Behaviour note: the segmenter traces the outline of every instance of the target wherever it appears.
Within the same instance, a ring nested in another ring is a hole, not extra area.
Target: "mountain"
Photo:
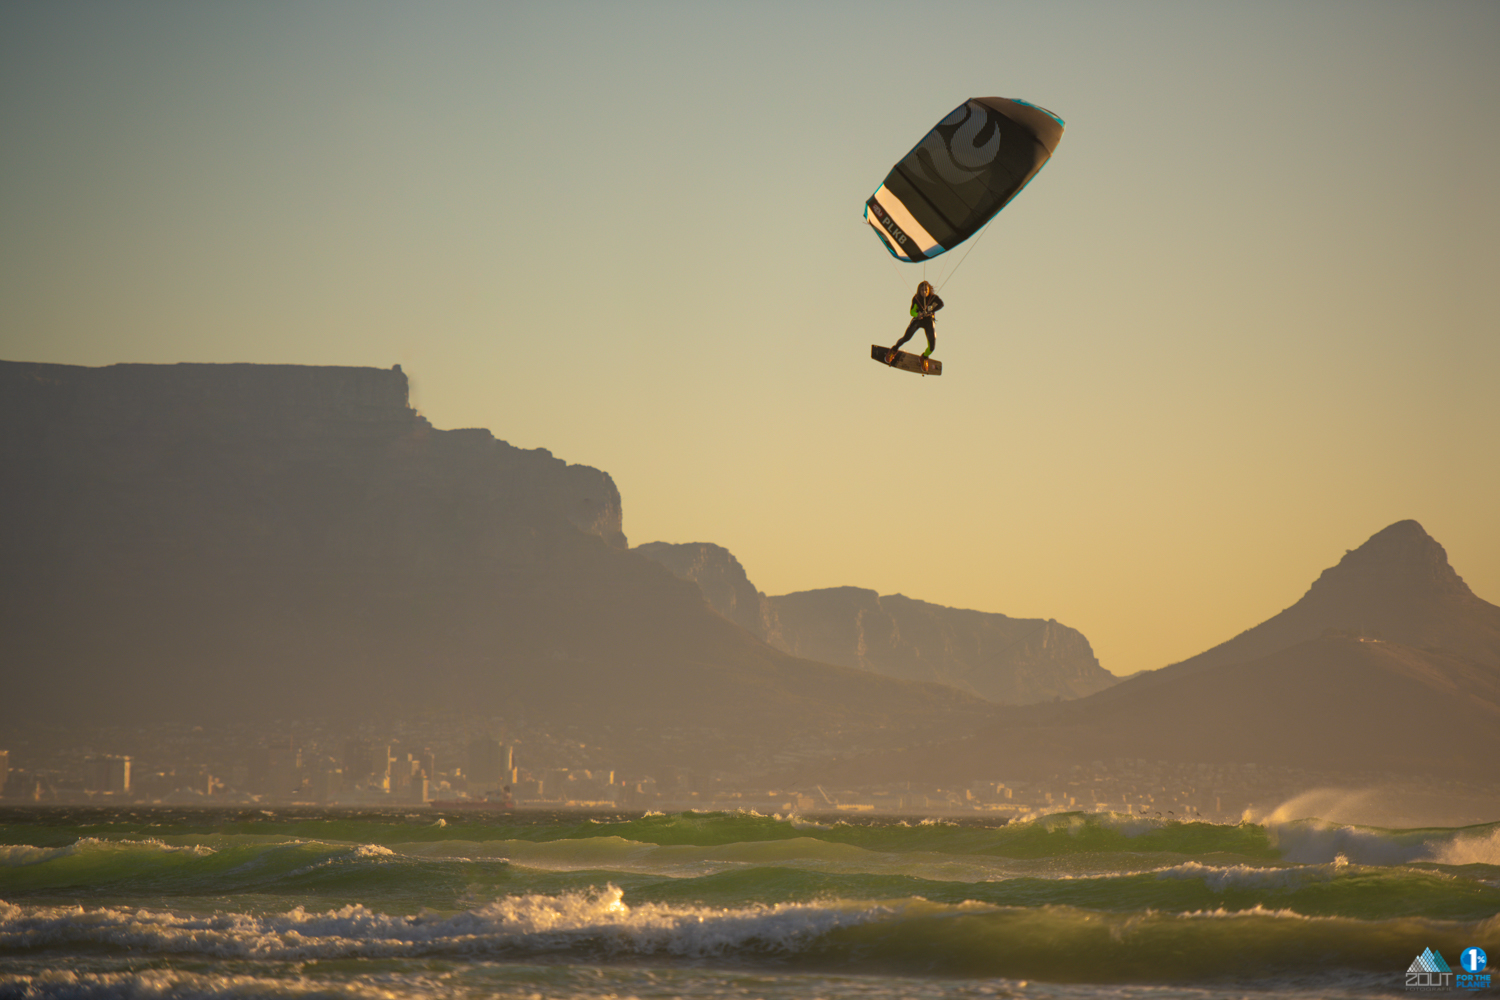
[[[1004,704],[1022,704],[1079,697],[1114,685],[1116,678],[1100,666],[1087,639],[1080,632],[1052,620],[1010,618],[1005,615],[945,607],[897,595],[881,596],[872,591],[846,587],[796,593],[772,598],[786,651],[812,659],[861,667],[887,676],[938,681]]]
[[[753,586],[738,560],[723,547],[707,543],[674,544],[655,542],[635,549],[698,585],[712,608],[773,646],[793,655],[904,679],[939,682],[1000,703],[1023,704],[1084,696],[1115,684],[1116,678],[1100,666],[1086,637],[1054,620],[1010,618],[1004,615],[949,608],[896,595],[882,596],[873,591],[854,587],[827,588],[768,598]]]
[[[406,376],[397,369],[237,365],[116,365],[103,368],[0,362],[0,632],[6,643],[0,718],[315,718],[447,710],[475,716],[525,716],[648,733],[663,726],[721,730],[726,742],[774,742],[793,730],[872,739],[883,726],[973,729],[992,709],[976,698],[933,684],[905,682],[786,655],[713,613],[697,588],[626,547],[619,494],[608,474],[497,440],[485,429],[438,431],[408,406]]]
[[[1348,636],[1328,636],[1301,642],[1266,656],[1185,674],[1110,699],[1093,702],[1068,715],[1039,720],[1039,725],[1008,730],[1007,738],[1014,741],[1027,727],[1045,732],[1042,746],[1069,747],[1075,759],[1099,759],[1118,756],[1186,761],[1251,762],[1332,770],[1363,770],[1426,773],[1486,771],[1500,752],[1500,668],[1446,652]]]
[[[850,782],[856,772],[960,781],[1074,763],[1122,758],[1209,763],[1260,763],[1320,770],[1487,776],[1500,756],[1500,608],[1475,596],[1449,565],[1445,551],[1413,520],[1386,527],[1321,575],[1300,601],[1276,616],[1189,660],[1139,675],[1078,701],[1005,710],[1001,721],[978,737],[863,761],[839,777]]]
[[[1500,663],[1500,608],[1475,596],[1448,562],[1446,551],[1414,520],[1402,520],[1382,530],[1321,574],[1299,601],[1277,615],[1219,645],[1186,660],[1130,679],[1112,692],[1114,697],[1127,697],[1136,690],[1220,666],[1260,658],[1308,640],[1328,635],[1344,635],[1384,640],[1436,652],[1449,652],[1481,662]]]
[[[710,606],[718,613],[764,641],[786,651],[776,611],[770,600],[751,583],[741,564],[726,548],[710,543],[689,543],[679,544],[654,542],[637,546],[634,550],[666,568],[679,578],[694,583]]]

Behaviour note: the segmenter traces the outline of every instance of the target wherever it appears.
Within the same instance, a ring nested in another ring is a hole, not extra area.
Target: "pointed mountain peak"
[[[1300,600],[1277,615],[1200,654],[1092,696],[1103,701],[1176,677],[1259,659],[1330,633],[1370,637],[1421,649],[1438,648],[1486,663],[1500,662],[1500,608],[1476,596],[1450,566],[1445,549],[1414,520],[1403,520],[1381,530],[1321,574]]]
[[[1417,521],[1409,519],[1397,522],[1378,532],[1358,548],[1347,552],[1337,565],[1325,570],[1309,591],[1309,595],[1325,597],[1350,592],[1426,595],[1456,594],[1471,595],[1471,591],[1450,565],[1444,548],[1424,530]]]

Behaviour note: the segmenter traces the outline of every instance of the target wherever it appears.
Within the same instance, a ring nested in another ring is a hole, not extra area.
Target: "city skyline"
[[[1482,821],[1495,793],[1494,783],[1369,770],[1357,772],[1308,766],[1116,757],[1084,764],[1036,766],[997,759],[988,779],[953,782],[899,778],[821,785],[784,766],[762,773],[725,771],[691,759],[617,771],[609,762],[612,749],[537,729],[515,730],[505,739],[471,735],[476,730],[513,729],[499,718],[481,721],[432,720],[393,726],[368,721],[351,730],[334,726],[292,737],[283,722],[213,732],[183,724],[136,729],[127,737],[118,731],[91,729],[90,744],[132,742],[140,757],[69,744],[72,738],[55,729],[45,741],[31,733],[28,768],[12,769],[17,781],[0,787],[0,809],[148,806],[168,810],[255,811],[257,807],[357,811],[431,808],[433,816],[469,815],[475,822],[500,823],[551,810],[640,813],[663,809],[792,816],[933,815],[1004,824],[1068,811],[1218,822],[1242,817],[1296,819],[1300,809],[1317,808],[1320,816],[1361,823]],[[468,770],[489,749],[513,763],[503,787],[491,789]],[[798,745],[805,763],[823,760],[828,749]],[[387,768],[370,767],[371,754]]]

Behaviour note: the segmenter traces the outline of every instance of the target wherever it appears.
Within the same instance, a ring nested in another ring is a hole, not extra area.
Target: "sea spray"
[[[400,997],[673,995],[705,1000],[730,996],[957,997],[985,982],[981,995],[1069,996],[1067,983],[1085,983],[1099,995],[1164,996],[1180,988],[1202,997],[1238,996],[1235,984],[1258,984],[1282,997],[1400,991],[1404,969],[1428,946],[1453,956],[1467,946],[1500,954],[1500,824],[1456,829],[1387,830],[1299,818],[1227,825],[1110,814],[1053,813],[1027,822],[764,816],[748,813],[443,815],[445,826],[418,814],[210,811],[0,810],[0,996],[374,996],[373,983]]]

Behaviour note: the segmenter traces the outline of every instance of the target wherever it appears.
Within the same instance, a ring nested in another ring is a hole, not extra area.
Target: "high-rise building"
[[[310,767],[304,786],[309,797],[316,802],[324,803],[336,796],[343,786],[343,774],[331,757],[318,764]]]
[[[489,738],[482,738],[473,741],[468,745],[466,774],[471,794],[482,794],[488,790],[509,782],[511,778],[513,752],[511,747]]]
[[[372,758],[374,769],[372,784],[387,792],[392,791],[393,779],[393,765],[396,759],[390,744],[381,744],[375,748]]]
[[[107,763],[107,791],[122,794],[130,793],[131,787],[131,758],[127,756],[113,756],[106,759]]]
[[[108,755],[91,759],[88,763],[88,788],[92,791],[125,794],[130,791],[131,781],[131,757]]]
[[[345,781],[352,785],[361,785],[370,779],[375,770],[372,764],[372,751],[370,745],[362,740],[350,739],[345,742],[342,763],[342,770]]]
[[[390,772],[390,782],[388,790],[394,795],[405,795],[415,782],[424,775],[422,765],[419,758],[407,752],[402,759],[392,759],[392,766]]]
[[[0,795],[4,795],[9,774],[8,755],[8,751],[4,750],[0,750]]]

